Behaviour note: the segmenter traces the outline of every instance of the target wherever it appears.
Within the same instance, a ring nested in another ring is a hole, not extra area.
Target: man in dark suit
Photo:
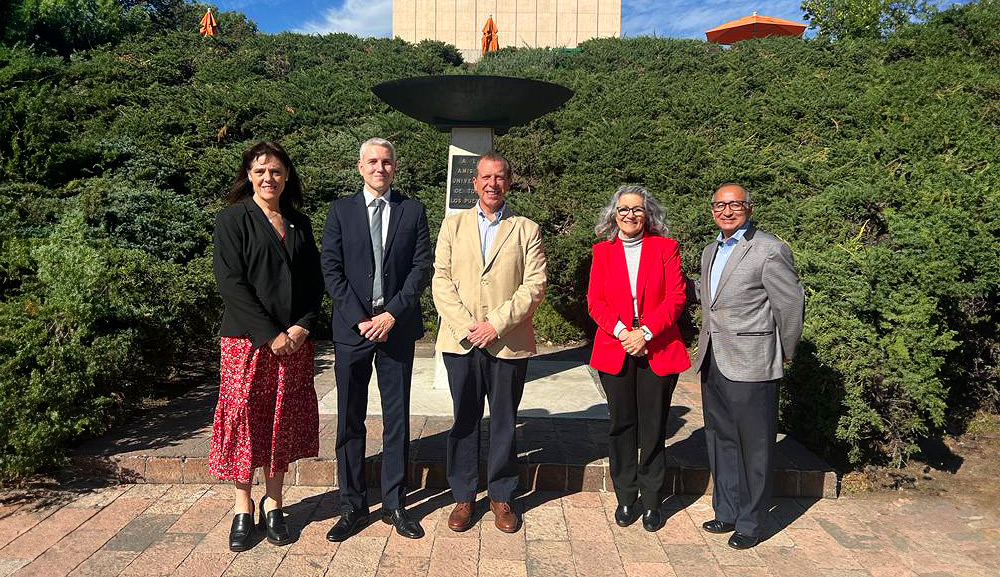
[[[772,460],[776,436],[777,386],[783,374],[783,363],[792,359],[803,329],[804,295],[796,273],[790,246],[771,234],[760,230],[749,220],[753,207],[748,190],[737,184],[725,184],[716,191],[711,204],[712,216],[721,233],[703,250],[698,297],[703,309],[697,363],[701,376],[706,439],[713,482],[713,506],[715,518],[702,524],[705,531],[718,534],[734,532],[727,542],[734,550],[755,547],[762,539],[771,494]]]
[[[389,141],[373,138],[362,144],[357,167],[365,183],[362,190],[351,196],[332,201],[325,226],[321,262],[327,290],[333,300],[332,330],[334,339],[338,414],[336,450],[342,514],[326,537],[333,542],[343,541],[360,529],[367,519],[365,451],[368,386],[374,364],[381,398],[383,419],[383,454],[381,474],[382,520],[393,525],[401,536],[418,539],[425,534],[419,523],[409,518],[405,510],[406,476],[408,465],[410,388],[415,341],[423,335],[420,298],[430,279],[432,261],[425,207],[421,202],[406,197],[391,187],[396,167],[395,150]]]

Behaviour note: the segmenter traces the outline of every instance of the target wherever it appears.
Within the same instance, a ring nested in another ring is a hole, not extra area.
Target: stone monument
[[[446,194],[446,216],[474,206],[478,200],[472,182],[479,157],[494,151],[494,134],[504,134],[511,127],[521,125],[559,108],[574,94],[571,90],[560,85],[530,79],[482,75],[441,75],[407,78],[386,82],[373,87],[372,91],[387,104],[409,116],[451,133],[448,162],[448,176]],[[443,362],[436,353],[435,388],[448,388]]]

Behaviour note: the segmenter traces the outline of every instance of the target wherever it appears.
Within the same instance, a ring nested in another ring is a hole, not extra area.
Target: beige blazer
[[[469,326],[486,319],[498,331],[499,339],[487,348],[493,356],[510,359],[531,357],[536,351],[531,317],[543,299],[546,282],[546,261],[541,240],[540,227],[529,219],[513,214],[507,204],[489,255],[483,261],[476,206],[446,218],[442,224],[436,247],[432,288],[433,300],[442,320],[436,343],[438,352],[464,354],[470,352],[473,346],[467,339]]]

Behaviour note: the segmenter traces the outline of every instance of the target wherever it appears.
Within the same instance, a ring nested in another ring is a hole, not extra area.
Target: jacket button
[[[369,278],[373,278],[373,273],[369,273],[368,276]]]
[[[487,280],[482,280],[481,283],[481,285],[486,286],[489,284]]]

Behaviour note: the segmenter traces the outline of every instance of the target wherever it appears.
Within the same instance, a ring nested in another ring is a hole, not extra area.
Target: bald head
[[[743,200],[748,203],[752,203],[749,191],[741,185],[736,183],[726,183],[719,187],[713,196],[713,202],[719,197],[721,193],[726,193],[725,196],[732,198],[737,198]]]
[[[751,200],[749,191],[741,185],[733,183],[728,183],[721,186],[715,193],[711,204],[713,219],[720,230],[724,239],[727,239],[746,224],[751,214],[753,206]]]

